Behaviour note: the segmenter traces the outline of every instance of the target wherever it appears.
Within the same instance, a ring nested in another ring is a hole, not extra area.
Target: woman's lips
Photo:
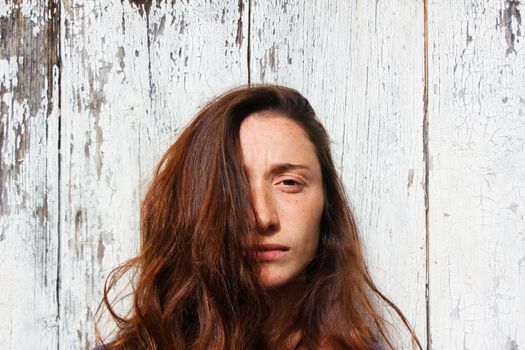
[[[277,260],[287,253],[290,248],[279,244],[262,244],[254,247],[253,249],[255,258],[259,261],[263,262],[267,262]]]

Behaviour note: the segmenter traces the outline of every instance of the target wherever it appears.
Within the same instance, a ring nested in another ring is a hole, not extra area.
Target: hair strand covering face
[[[409,331],[414,342],[421,349],[418,339],[399,308],[378,290],[367,271],[355,222],[331,157],[329,137],[306,99],[294,89],[273,85],[256,85],[232,90],[216,98],[201,110],[160,160],[142,203],[140,216],[141,248],[139,255],[112,271],[106,282],[103,299],[98,312],[105,306],[118,328],[105,348],[112,349],[273,349],[291,333],[299,329],[302,333],[301,347],[308,349],[371,349],[381,340],[393,348],[385,322],[374,304],[374,295],[394,310]],[[322,171],[325,200],[321,223],[320,240],[317,254],[307,268],[307,287],[294,308],[293,318],[283,325],[272,339],[263,339],[260,333],[261,324],[269,313],[268,296],[257,278],[257,267],[245,248],[255,241],[254,209],[251,203],[249,185],[242,161],[239,138],[240,123],[251,113],[273,111],[288,117],[302,127],[315,147]],[[131,312],[124,316],[118,315],[109,294],[126,272],[134,271]]]

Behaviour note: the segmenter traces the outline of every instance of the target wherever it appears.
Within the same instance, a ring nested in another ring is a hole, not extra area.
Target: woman
[[[367,272],[355,223],[331,158],[328,137],[308,101],[295,90],[279,86],[263,85],[236,89],[217,98],[203,108],[161,159],[141,207],[141,250],[139,255],[112,273],[105,287],[103,302],[117,323],[119,329],[106,349],[372,349],[383,341],[391,347],[384,322],[373,305],[373,295],[378,296],[397,312],[419,347],[419,341],[398,308],[378,291]],[[130,268],[137,272],[131,313],[124,318],[117,315],[107,294]]]

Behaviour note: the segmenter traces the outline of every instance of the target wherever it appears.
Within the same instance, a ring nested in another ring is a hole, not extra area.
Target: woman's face
[[[324,203],[323,183],[321,169],[313,145],[302,128],[295,122],[275,112],[266,111],[249,115],[240,125],[240,140],[244,164],[250,184],[252,200],[257,216],[258,231],[260,243],[252,248],[256,259],[260,265],[260,279],[265,287],[274,288],[282,286],[302,275],[309,262],[314,258],[319,241],[321,217]]]

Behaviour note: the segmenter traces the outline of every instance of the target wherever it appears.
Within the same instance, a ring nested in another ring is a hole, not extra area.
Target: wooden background
[[[186,123],[209,98],[242,83],[274,82],[297,88],[309,98],[333,139],[333,151],[359,221],[370,268],[379,286],[403,309],[427,349],[494,349],[517,350],[525,346],[525,5],[516,0],[383,0],[335,1],[267,0],[176,1],[139,5],[134,1],[39,0],[0,0],[0,349],[89,349],[94,345],[93,316],[107,272],[137,252],[139,203],[158,159]],[[412,348],[405,335],[399,334],[399,348]]]

